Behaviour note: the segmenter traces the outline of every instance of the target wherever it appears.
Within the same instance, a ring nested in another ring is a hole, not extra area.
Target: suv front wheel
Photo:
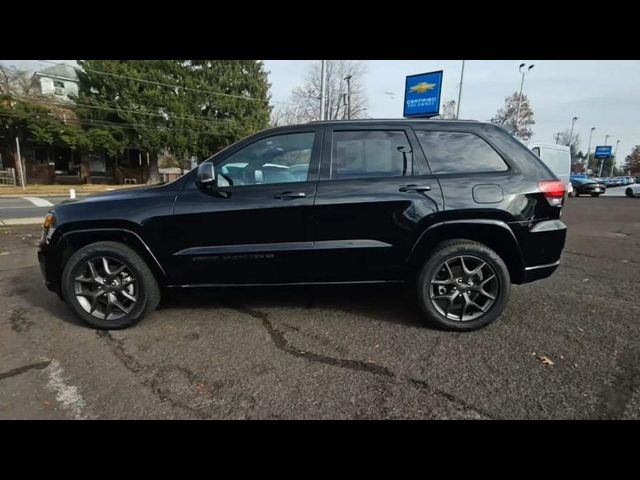
[[[424,265],[418,277],[417,287],[419,303],[428,321],[438,327],[453,330],[463,331],[474,330],[485,326],[497,318],[505,308],[510,292],[510,277],[508,269],[500,256],[483,244],[469,240],[459,239],[444,242],[438,245]]]
[[[77,316],[90,325],[99,329],[121,329],[134,325],[157,307],[160,299],[159,287],[153,274],[144,260],[132,249],[121,243],[109,241],[102,241],[85,246],[74,253],[66,263],[62,276],[62,292],[66,303]]]

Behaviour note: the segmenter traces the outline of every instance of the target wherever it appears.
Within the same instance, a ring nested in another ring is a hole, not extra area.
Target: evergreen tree
[[[136,147],[150,153],[150,183],[159,181],[157,158],[161,150],[167,149],[178,157],[187,158],[193,155],[203,158],[251,133],[266,127],[269,119],[268,88],[267,75],[261,62],[246,60],[138,60],[130,61],[108,60],[81,60],[78,74],[80,81],[77,103],[79,114],[91,124],[89,137],[94,146],[106,144],[121,150],[127,147]]]

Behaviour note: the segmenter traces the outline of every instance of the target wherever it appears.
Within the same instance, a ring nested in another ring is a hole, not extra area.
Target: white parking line
[[[42,217],[16,218],[8,219],[4,219],[0,220],[0,225],[8,226],[15,225],[25,225],[42,224],[44,220],[44,216]]]
[[[54,205],[49,201],[43,198],[26,196],[24,197],[20,197],[23,199],[29,201],[38,207],[49,207]]]

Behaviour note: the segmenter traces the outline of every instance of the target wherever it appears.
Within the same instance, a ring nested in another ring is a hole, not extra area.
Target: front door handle
[[[303,198],[307,195],[303,192],[293,192],[287,191],[273,197],[276,199],[286,200],[298,198]]]
[[[432,188],[428,185],[418,185],[410,184],[412,185],[408,185],[400,187],[399,190],[401,192],[423,192],[430,191],[431,189]]]

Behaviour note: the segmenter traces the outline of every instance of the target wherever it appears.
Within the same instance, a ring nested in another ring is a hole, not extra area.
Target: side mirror
[[[215,178],[215,169],[213,163],[209,162],[203,162],[198,166],[196,182],[201,186],[210,186],[214,184]]]

